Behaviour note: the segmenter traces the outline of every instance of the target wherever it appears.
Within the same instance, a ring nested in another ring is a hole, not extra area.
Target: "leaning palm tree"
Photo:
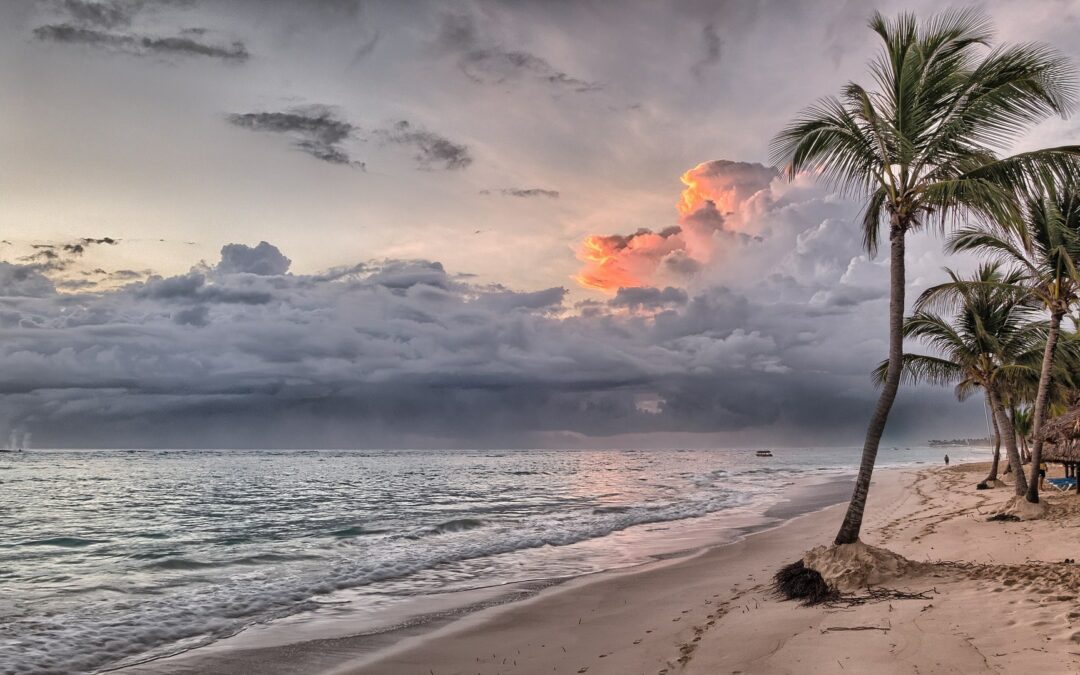
[[[1050,394],[1051,376],[1062,320],[1080,298],[1080,190],[1072,187],[1059,192],[1051,187],[1048,196],[1028,199],[1023,227],[1017,228],[992,224],[983,228],[962,228],[949,239],[948,248],[953,251],[977,251],[1019,266],[1027,273],[1025,283],[1030,293],[1049,313],[1049,330],[1032,415],[1032,433],[1034,437],[1031,455],[1031,479],[1026,497],[1029,502],[1038,503],[1038,471],[1041,463],[1042,443],[1039,432],[1046,417]]]
[[[921,340],[941,355],[905,354],[903,358],[903,376],[912,383],[954,384],[957,397],[963,400],[981,388],[989,402],[1010,463],[1015,467],[1020,467],[1016,430],[1003,402],[1003,395],[1018,377],[1037,372],[1045,332],[1041,324],[1031,321],[1036,311],[1016,286],[1022,278],[1022,273],[1003,271],[998,264],[983,264],[972,277],[966,279],[947,269],[951,282],[927,289],[916,304],[916,312],[904,321],[904,337]],[[1025,494],[1027,488],[1023,471],[1017,471],[1015,489],[1018,496]],[[948,319],[926,308],[941,305],[949,306],[956,313]],[[888,365],[886,360],[875,371],[875,379],[879,384],[887,377]]]
[[[857,542],[877,451],[901,379],[905,280],[904,254],[906,234],[927,226],[943,227],[962,218],[1007,223],[1019,221],[1017,193],[1028,186],[1064,177],[1080,168],[1080,146],[1066,146],[1001,157],[996,153],[1008,147],[1031,126],[1051,116],[1067,114],[1076,101],[1073,72],[1067,61],[1045,46],[1030,44],[989,48],[993,32],[987,19],[974,10],[941,13],[921,23],[908,13],[889,20],[876,12],[868,25],[882,39],[881,55],[870,63],[871,89],[849,82],[838,96],[827,97],[805,110],[773,140],[772,156],[790,178],[809,171],[846,194],[866,200],[862,219],[864,245],[872,255],[877,251],[880,225],[887,222],[890,258],[889,361],[880,396],[867,430],[857,480],[847,512],[835,540],[836,545]]]

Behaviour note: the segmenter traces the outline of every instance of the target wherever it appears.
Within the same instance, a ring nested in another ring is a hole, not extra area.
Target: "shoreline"
[[[630,565],[563,577],[544,578],[495,584],[445,594],[448,605],[426,598],[423,604],[436,605],[432,610],[403,615],[403,620],[369,630],[335,630],[329,621],[316,619],[302,625],[301,637],[289,630],[289,618],[256,626],[214,643],[113,668],[105,672],[132,674],[169,673],[236,673],[334,672],[358,662],[377,659],[411,640],[422,640],[477,616],[520,604],[580,584],[601,581],[610,575],[632,575],[654,567],[676,564],[769,531],[849,499],[855,475],[813,476],[787,487],[779,500],[757,515],[719,513],[672,523],[684,528],[678,538],[690,538],[691,545],[647,553],[642,561]],[[891,467],[880,472],[903,470]]]
[[[922,564],[919,570],[885,585],[913,596],[851,605],[803,607],[774,598],[769,582],[777,567],[799,558],[809,547],[830,542],[842,514],[842,503],[795,518],[779,526],[668,564],[571,583],[528,600],[474,614],[424,637],[406,640],[390,650],[331,671],[336,675],[491,673],[687,674],[746,673],[874,673],[1077,672],[1080,668],[1080,613],[1073,608],[1080,589],[1080,544],[1069,536],[1080,507],[1075,495],[1046,495],[1050,516],[1045,520],[1013,523],[987,522],[1011,496],[1011,488],[976,491],[973,485],[985,475],[985,462],[941,467],[876,471],[864,526],[863,541],[890,549]]]

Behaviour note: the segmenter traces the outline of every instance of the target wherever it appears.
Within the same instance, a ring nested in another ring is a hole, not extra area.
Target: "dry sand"
[[[769,578],[781,564],[798,559],[812,546],[832,540],[844,507],[829,508],[690,558],[576,580],[523,601],[481,611],[428,634],[407,638],[392,648],[333,671],[345,675],[410,675],[574,673],[625,675],[752,673],[876,673],[1080,672],[1080,567],[1064,559],[1080,560],[1080,542],[1075,527],[1080,521],[1080,496],[1051,495],[1047,520],[1028,522],[986,522],[1010,498],[1011,486],[977,492],[973,486],[985,475],[986,465],[963,465],[946,468],[878,472],[872,491],[862,538],[869,544],[885,547],[917,562],[955,561],[962,564],[922,564],[887,586],[925,594],[925,599],[893,599],[854,606],[804,607],[772,597]]]

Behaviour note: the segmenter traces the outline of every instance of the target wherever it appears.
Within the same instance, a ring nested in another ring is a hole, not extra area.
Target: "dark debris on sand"
[[[774,576],[773,583],[775,592],[781,597],[788,600],[799,600],[804,605],[815,605],[840,600],[840,593],[825,581],[819,572],[805,566],[802,559],[781,568]]]

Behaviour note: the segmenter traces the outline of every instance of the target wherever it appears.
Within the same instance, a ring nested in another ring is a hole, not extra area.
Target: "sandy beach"
[[[527,599],[476,611],[459,619],[377,641],[341,638],[217,653],[195,652],[135,668],[131,672],[205,673],[320,672],[338,675],[425,675],[539,673],[671,674],[760,673],[876,673],[1075,672],[1080,669],[1080,610],[1076,605],[1080,568],[1064,559],[1080,559],[1080,543],[1069,531],[1080,502],[1074,494],[1048,495],[1049,518],[1033,522],[989,522],[985,519],[1011,496],[1011,486],[978,492],[973,486],[985,475],[987,464],[970,464],[948,467],[882,470],[875,477],[863,540],[927,565],[885,586],[921,597],[806,607],[776,599],[769,584],[775,569],[832,538],[844,505],[835,505],[797,517],[777,527],[687,557],[665,560],[632,569],[587,576],[547,589]]]
[[[411,638],[370,660],[335,670],[354,675],[504,673],[824,673],[871,673],[1076,672],[1080,667],[1080,612],[1076,605],[1080,568],[1063,560],[1080,558],[1080,541],[1070,535],[1071,515],[1080,503],[1074,495],[1049,496],[1051,517],[1038,522],[987,522],[985,518],[1010,496],[1010,488],[976,492],[974,485],[986,472],[983,464],[878,472],[871,496],[863,541],[890,549],[916,561],[955,561],[969,565],[938,565],[889,585],[895,589],[924,593],[927,599],[870,602],[858,606],[804,607],[774,599],[768,580],[780,564],[798,558],[808,547],[831,540],[843,506],[831,507],[691,558],[638,571],[576,581],[525,601],[474,614],[433,634]]]

